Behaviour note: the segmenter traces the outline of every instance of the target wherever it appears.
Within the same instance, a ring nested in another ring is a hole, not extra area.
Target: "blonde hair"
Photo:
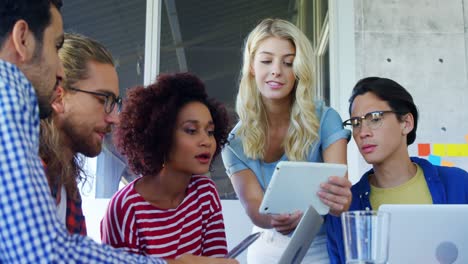
[[[289,160],[305,160],[313,143],[318,138],[319,121],[316,115],[316,111],[314,102],[315,96],[313,60],[314,53],[311,44],[305,35],[293,24],[287,21],[279,19],[265,19],[258,24],[249,35],[245,43],[239,90],[236,103],[236,110],[241,123],[237,133],[242,139],[243,148],[247,157],[254,159],[263,159],[268,131],[268,122],[261,96],[256,85],[255,79],[251,72],[251,67],[257,50],[262,41],[273,36],[290,41],[295,47],[295,56],[293,64],[293,70],[296,77],[296,85],[293,96],[293,102],[291,107],[290,122],[287,134],[282,143]]]
[[[59,56],[64,68],[65,75],[62,84],[64,89],[68,90],[70,86],[81,80],[85,80],[89,77],[88,72],[88,63],[92,61],[104,64],[108,64],[115,66],[111,53],[100,43],[88,37],[79,34],[71,33],[65,33],[64,38],[64,43],[62,47],[59,51]]]
[[[39,155],[45,164],[45,170],[51,192],[52,191],[60,192],[61,185],[65,187],[67,195],[74,200],[79,199],[78,193],[77,182],[83,180],[81,175],[85,173],[82,168],[84,161],[79,156],[75,155],[72,160],[65,159],[65,155],[63,155],[63,144],[60,137],[59,130],[52,119],[49,118],[40,120],[40,136]]]

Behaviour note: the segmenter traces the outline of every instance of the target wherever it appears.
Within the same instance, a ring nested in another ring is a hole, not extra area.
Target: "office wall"
[[[420,111],[420,118],[416,142],[409,148],[411,155],[424,157],[442,165],[455,166],[468,170],[468,88],[467,84],[468,38],[468,0],[354,0],[354,24],[355,68],[356,80],[369,76],[379,76],[394,79],[410,91]],[[369,166],[359,157],[359,171],[363,172]],[[341,93],[349,95],[352,87],[340,86]]]

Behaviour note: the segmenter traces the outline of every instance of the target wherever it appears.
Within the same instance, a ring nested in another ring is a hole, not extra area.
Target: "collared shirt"
[[[456,167],[446,167],[433,165],[427,160],[415,157],[411,157],[411,161],[421,167],[434,204],[468,204],[468,172]],[[328,239],[327,243],[331,264],[345,263],[345,257],[341,218],[329,215],[326,223]],[[351,189],[353,197],[349,210],[373,210],[369,199],[371,188],[368,179],[369,175],[374,173],[372,169],[362,176],[359,182],[354,185]]]
[[[82,200],[81,196],[78,191],[75,198],[74,198],[67,194],[64,185],[60,188],[55,187],[51,188],[52,196],[57,202],[57,208],[58,212],[61,212],[59,209],[63,203],[64,206],[63,219],[66,225],[67,229],[70,234],[79,234],[85,236],[87,235],[86,223],[82,208]],[[60,213],[58,213],[60,219],[62,220]]]
[[[39,109],[35,92],[31,84],[19,69],[13,64],[0,60],[0,220],[0,263],[167,263],[163,260],[151,259],[143,256],[131,255],[105,245],[101,245],[95,242],[90,238],[78,235],[69,235],[64,225],[58,220],[55,205],[53,201],[38,153],[39,143]]]

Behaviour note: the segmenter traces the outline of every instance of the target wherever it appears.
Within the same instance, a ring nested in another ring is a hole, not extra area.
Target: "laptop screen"
[[[434,264],[468,263],[468,205],[382,205],[378,211],[383,211],[390,212],[390,217],[389,264],[400,263],[436,263]]]

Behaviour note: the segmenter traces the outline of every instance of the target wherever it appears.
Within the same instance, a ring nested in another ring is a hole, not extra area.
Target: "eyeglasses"
[[[393,113],[399,115],[405,114],[407,113],[403,113],[389,110],[387,111],[378,111],[370,112],[360,117],[354,117],[347,120],[343,122],[343,126],[348,126],[352,128],[354,134],[355,133],[361,130],[363,120],[366,125],[366,126],[372,130],[375,130],[381,127],[383,121],[384,114],[391,113]]]
[[[77,88],[72,87],[68,87],[69,91],[70,90],[91,94],[93,95],[105,97],[104,105],[104,109],[107,114],[110,114],[114,109],[117,104],[117,112],[120,113],[122,104],[122,99],[119,95],[117,98],[114,94],[110,93],[105,93],[82,90]]]

